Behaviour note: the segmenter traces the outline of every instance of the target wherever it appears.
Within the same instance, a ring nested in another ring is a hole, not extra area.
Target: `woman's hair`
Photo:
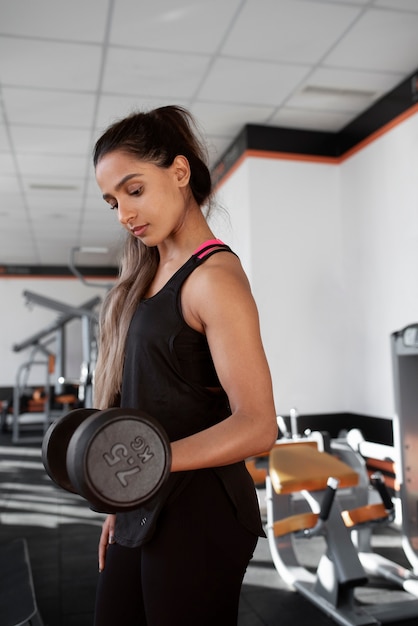
[[[178,154],[187,157],[190,167],[190,190],[199,206],[207,205],[209,210],[212,191],[211,177],[207,164],[207,157],[204,145],[199,139],[196,124],[191,114],[180,106],[166,106],[146,112],[134,113],[110,126],[96,142],[93,153],[94,167],[107,154],[116,150],[135,156],[140,160],[152,163],[164,168],[169,168]],[[105,298],[100,315],[100,332],[98,358],[94,376],[94,406],[99,409],[116,406],[120,396],[126,337],[130,322],[140,299],[144,296],[155,275],[158,266],[159,256],[157,247],[147,247],[138,239],[128,233],[122,255],[118,280]]]

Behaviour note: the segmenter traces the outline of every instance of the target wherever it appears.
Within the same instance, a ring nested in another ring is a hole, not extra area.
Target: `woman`
[[[143,410],[158,420],[170,438],[172,453],[171,474],[166,488],[140,509],[108,516],[104,522],[99,547],[99,582],[96,605],[95,625],[200,626],[232,626],[237,623],[239,596],[245,570],[263,531],[254,486],[245,467],[245,458],[270,449],[278,436],[270,375],[261,341],[257,311],[247,279],[236,254],[214,236],[201,209],[211,201],[211,178],[191,114],[181,107],[167,106],[145,113],[136,113],[112,125],[95,144],[94,157],[96,179],[104,197],[128,233],[119,279],[106,298],[102,313],[99,357],[95,374],[95,406],[102,409],[114,406]]]

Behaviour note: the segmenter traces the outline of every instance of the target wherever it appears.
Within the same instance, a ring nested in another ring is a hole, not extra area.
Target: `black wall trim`
[[[318,157],[339,158],[400,115],[404,113],[418,102],[418,70],[409,77],[384,97],[375,103],[367,110],[337,133],[322,132],[249,124],[245,125],[242,130],[215,166],[212,173],[214,185],[218,184],[246,150],[257,150],[269,152],[280,152]]]
[[[353,413],[333,413],[331,414],[302,414],[297,418],[298,434],[302,435],[308,429],[315,431],[325,431],[333,438],[337,438],[341,431],[348,431],[354,428],[359,429],[362,433],[365,440],[375,443],[391,446],[393,446],[393,423],[391,418],[382,418]],[[290,433],[290,417],[284,416],[285,423]]]
[[[65,266],[35,266],[13,265],[0,265],[0,279],[3,277],[41,276],[48,277],[69,277],[76,278],[69,268]],[[87,266],[87,267],[76,268],[84,277],[89,278],[95,277],[98,278],[112,278],[118,275],[118,269],[114,267],[97,267]]]

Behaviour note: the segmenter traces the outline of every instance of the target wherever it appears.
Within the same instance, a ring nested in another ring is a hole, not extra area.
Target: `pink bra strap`
[[[217,239],[211,239],[213,240],[208,240],[203,243],[193,252],[193,256],[198,256],[198,258],[203,258],[212,246],[224,246],[225,244],[221,240]],[[198,253],[202,252],[202,254]]]

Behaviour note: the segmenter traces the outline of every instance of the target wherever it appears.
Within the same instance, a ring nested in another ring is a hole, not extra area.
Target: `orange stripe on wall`
[[[275,152],[260,150],[250,149],[245,151],[245,155],[248,157],[269,158],[297,161],[319,162],[333,165],[341,161],[341,157],[337,157],[303,154],[297,153]]]
[[[290,161],[299,161],[321,163],[334,165],[338,165],[342,163],[388,132],[414,115],[418,112],[418,103],[394,118],[389,122],[350,149],[342,155],[337,157],[313,155],[296,153],[250,149],[245,150],[230,169],[226,172],[225,176],[218,181],[215,189],[219,189],[240,166],[246,159],[251,157],[258,158],[274,159]]]
[[[398,116],[394,118],[389,122],[381,127],[381,128],[370,135],[365,139],[361,141],[352,148],[345,153],[344,154],[342,159],[343,161],[349,158],[354,154],[358,152],[406,120],[411,117],[418,112],[418,103],[409,109],[404,112]]]

